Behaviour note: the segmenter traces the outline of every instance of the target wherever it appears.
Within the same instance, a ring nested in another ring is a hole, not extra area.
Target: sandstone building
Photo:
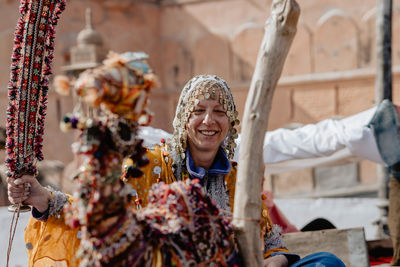
[[[272,0],[70,0],[57,28],[54,74],[63,73],[62,67],[70,64],[70,48],[76,45],[78,34],[85,25],[85,8],[91,7],[96,30],[103,36],[105,48],[118,52],[129,51],[144,51],[150,55],[150,62],[161,81],[160,87],[152,92],[151,107],[155,114],[152,125],[171,132],[171,123],[180,89],[188,79],[197,74],[210,73],[219,75],[228,81],[238,102],[239,112],[243,111],[244,104],[269,10]],[[347,116],[373,106],[374,102],[375,56],[375,32],[376,0],[298,0],[302,12],[298,26],[298,31],[288,56],[283,73],[274,97],[269,129],[273,129],[293,123],[312,123],[325,118]],[[45,158],[51,160],[58,159],[66,164],[72,160],[70,145],[74,137],[59,130],[58,123],[61,116],[72,109],[72,98],[58,96],[53,90],[49,95],[49,101],[44,150]],[[5,113],[7,102],[7,86],[14,28],[18,17],[18,1],[0,0],[0,88],[1,126],[5,125]],[[286,174],[279,178],[273,178],[272,187],[277,194],[286,195],[294,191],[304,193],[316,190],[318,178],[313,168],[299,172]],[[400,104],[400,1],[393,1],[393,102]],[[375,189],[376,181],[375,165],[369,162],[363,162],[343,167],[351,176],[348,186],[362,185],[360,190],[367,192]],[[292,189],[286,187],[288,183],[297,185]]]

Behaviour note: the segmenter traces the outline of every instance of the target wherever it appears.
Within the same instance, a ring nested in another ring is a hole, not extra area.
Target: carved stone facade
[[[91,7],[93,14],[93,26],[104,36],[105,47],[118,52],[129,51],[144,51],[150,55],[150,62],[161,81],[160,87],[152,92],[151,107],[155,114],[153,125],[171,132],[171,124],[179,92],[184,83],[194,75],[204,73],[212,73],[222,76],[231,86],[238,103],[239,111],[243,111],[244,103],[257,56],[258,48],[264,33],[264,27],[272,0],[129,0],[70,0],[57,28],[55,64],[54,73],[62,73],[61,67],[70,64],[70,48],[76,45],[77,36],[85,24],[85,9]],[[337,116],[347,116],[372,106],[374,101],[375,37],[376,0],[298,0],[302,10],[297,34],[290,50],[280,82],[275,94],[269,125],[270,130],[293,122],[312,123],[325,118]],[[66,163],[71,160],[70,146],[73,136],[58,131],[58,116],[72,109],[72,101],[50,92],[44,152],[46,159],[59,159]],[[5,123],[6,93],[14,27],[18,18],[18,1],[0,0],[0,83],[1,93],[0,104],[4,111],[0,116]],[[393,1],[393,77],[394,103],[400,103],[400,1]],[[360,174],[372,173],[364,167],[360,167]],[[361,181],[377,182],[372,178],[362,178]]]

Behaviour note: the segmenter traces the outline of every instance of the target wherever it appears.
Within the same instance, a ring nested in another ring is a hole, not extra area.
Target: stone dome
[[[86,27],[78,34],[77,41],[78,45],[88,45],[86,44],[99,45],[99,46],[103,45],[103,39],[100,33],[93,28],[92,23],[91,10],[87,8],[86,15]]]
[[[98,32],[92,28],[84,28],[78,35],[77,40],[78,44],[87,44],[102,45],[103,43],[103,39],[99,32]]]

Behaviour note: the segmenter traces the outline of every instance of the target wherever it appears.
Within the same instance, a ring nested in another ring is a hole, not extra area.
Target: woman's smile
[[[216,135],[219,131],[211,130],[201,130],[197,131],[204,135],[207,136],[212,136]]]

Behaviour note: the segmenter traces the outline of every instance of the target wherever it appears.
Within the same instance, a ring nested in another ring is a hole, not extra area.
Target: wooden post
[[[273,94],[284,65],[285,60],[296,31],[296,27],[300,11],[299,7],[295,0],[273,0],[270,17],[266,24],[266,31],[259,52],[257,61],[245,107],[242,126],[242,138],[240,151],[238,175],[236,183],[235,203],[233,223],[241,254],[244,260],[245,266],[262,266],[262,252],[260,236],[260,227],[258,221],[261,215],[261,192],[263,176],[263,161],[262,154],[264,135],[267,128],[268,120]]]
[[[377,70],[375,84],[375,96],[376,104],[379,104],[383,99],[387,99],[392,100],[392,51],[391,47],[392,39],[392,0],[377,0],[376,30],[376,36]]]
[[[377,0],[376,31],[376,50],[377,56],[376,58],[377,64],[375,86],[375,103],[379,104],[382,100],[387,99],[392,100],[392,53],[391,49],[392,37],[392,0]],[[381,215],[378,224],[379,229],[377,233],[377,238],[386,238],[385,229],[387,225],[388,205],[388,191],[389,173],[387,168],[381,165],[377,167],[377,176],[379,185],[378,196],[381,200],[381,203],[379,207]]]

